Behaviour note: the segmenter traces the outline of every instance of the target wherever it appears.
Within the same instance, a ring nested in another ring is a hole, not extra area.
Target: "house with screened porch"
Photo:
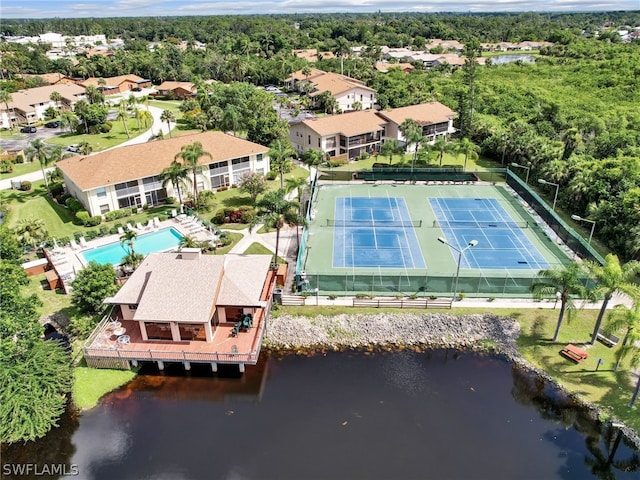
[[[193,363],[208,363],[215,372],[219,364],[237,364],[243,372],[245,364],[256,365],[271,306],[272,293],[276,282],[276,271],[272,268],[270,255],[204,255],[197,249],[184,249],[180,252],[150,253],[114,296],[104,301],[112,309],[91,334],[84,347],[84,355],[88,365],[98,368],[129,368],[143,361],[155,362],[161,370],[166,362],[180,362],[188,371]]]
[[[268,173],[270,166],[267,147],[217,131],[183,136],[108,150],[90,155],[79,155],[59,161],[56,165],[61,170],[67,192],[77,199],[92,217],[123,208],[163,205],[168,197],[179,197],[170,183],[163,187],[159,176],[163,169],[170,165],[183,146],[195,142],[201,142],[203,150],[212,155],[200,157],[199,162],[204,169],[196,176],[198,191],[211,190],[238,183],[242,175],[249,172]],[[188,191],[181,191],[185,196]]]

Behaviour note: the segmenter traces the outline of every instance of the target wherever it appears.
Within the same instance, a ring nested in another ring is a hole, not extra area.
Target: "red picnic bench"
[[[569,344],[563,348],[560,352],[560,354],[573,361],[579,363],[586,359],[588,357],[588,353],[572,344]]]

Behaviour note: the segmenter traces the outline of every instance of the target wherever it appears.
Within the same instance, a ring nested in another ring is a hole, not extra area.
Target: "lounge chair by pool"
[[[70,242],[71,248],[74,250],[79,250],[80,248],[80,247],[75,240],[76,239],[71,239]]]
[[[88,245],[86,239],[82,236],[78,238],[80,245],[80,246],[84,248],[88,247]]]

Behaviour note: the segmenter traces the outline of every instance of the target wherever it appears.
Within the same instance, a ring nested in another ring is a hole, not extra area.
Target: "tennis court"
[[[334,227],[333,244],[333,268],[356,267],[371,267],[426,268],[415,230],[421,223],[412,222],[404,198],[392,197],[336,197],[335,202],[335,212],[333,221],[328,220],[326,225]]]
[[[476,269],[533,269],[537,271],[548,268],[549,264],[525,234],[523,230],[529,227],[529,222],[517,222],[511,217],[495,198],[429,198],[429,202],[434,212],[437,224],[441,229],[447,242],[461,250],[473,240],[477,240],[478,244],[464,253],[461,260],[461,268]],[[458,252],[451,248],[451,253],[457,258]]]
[[[530,286],[540,270],[572,261],[556,241],[520,201],[515,193],[500,185],[440,185],[380,183],[374,184],[335,184],[321,184],[312,197],[308,225],[300,239],[300,250],[296,268],[300,290],[343,294],[356,293],[439,295],[451,294],[458,276],[458,289],[468,295],[529,295]],[[472,240],[478,240],[478,245],[465,251],[457,274],[458,252],[437,240],[440,236],[457,248],[463,248]]]

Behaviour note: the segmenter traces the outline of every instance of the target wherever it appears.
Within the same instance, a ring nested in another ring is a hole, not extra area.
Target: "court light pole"
[[[458,257],[456,274],[453,292],[453,300],[455,301],[457,294],[459,275],[461,262],[463,253],[467,250],[477,245],[479,241],[475,240],[471,240],[465,248],[460,249],[455,246],[450,244],[444,237],[438,237],[438,241],[448,246],[458,252]]]
[[[587,222],[592,224],[592,225],[588,241],[589,246],[590,245],[593,235],[595,227],[596,222],[579,216],[580,215],[571,215],[572,220]]]
[[[559,189],[559,184],[553,183],[554,182],[549,182],[543,179],[538,179],[538,183],[546,185],[550,185],[556,187],[556,189],[553,203],[552,210],[555,211]]]
[[[527,171],[526,173],[525,184],[528,184],[528,180],[530,172],[530,167],[513,162],[511,164],[512,167],[516,167],[526,169]]]

